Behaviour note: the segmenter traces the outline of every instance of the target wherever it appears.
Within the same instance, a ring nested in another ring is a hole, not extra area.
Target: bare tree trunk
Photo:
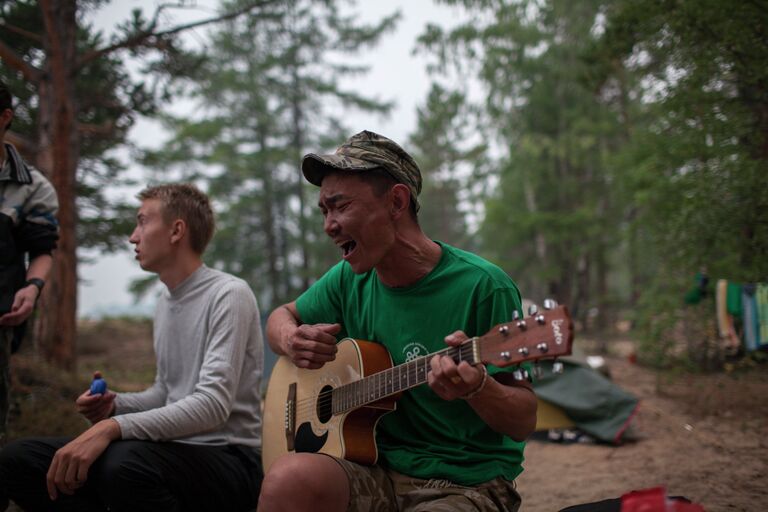
[[[310,259],[304,190],[304,181],[302,173],[298,171],[297,176],[297,184],[296,191],[299,202],[299,240],[301,252],[301,276],[303,289],[308,289],[310,277],[309,275]],[[300,99],[301,83],[295,65],[292,72],[293,90],[294,92],[292,100],[293,128],[293,144],[297,157],[297,162],[300,158],[304,148],[304,133],[301,125],[302,121],[302,111],[300,103]]]
[[[272,291],[271,304],[265,305],[271,309],[284,302],[284,297],[281,296],[280,289],[280,275],[277,267],[278,249],[277,244],[274,201],[275,197],[273,179],[271,169],[263,168],[264,199],[262,205],[264,228],[266,235],[266,246],[269,279]],[[261,127],[258,136],[261,151],[266,152],[268,144],[267,139],[267,135]]]
[[[44,56],[40,69],[0,40],[0,56],[4,65],[18,72],[36,89],[39,103],[37,141],[12,134],[13,140],[27,159],[49,176],[58,194],[60,237],[49,282],[40,299],[39,306],[43,313],[34,324],[35,342],[47,359],[64,368],[74,368],[75,358],[77,299],[77,225],[76,194],[77,174],[81,145],[77,115],[78,110],[75,82],[77,72],[90,63],[120,49],[150,48],[163,50],[164,40],[159,36],[168,36],[208,24],[227,20],[276,3],[275,0],[254,0],[233,11],[215,17],[177,26],[166,30],[158,30],[156,22],[165,5],[158,6],[153,20],[148,29],[143,29],[107,46],[77,54],[77,0],[38,0],[45,29],[41,35]]]
[[[49,286],[45,288],[40,307],[45,312],[36,324],[36,335],[47,359],[64,368],[73,369],[75,364],[77,293],[76,221],[75,188],[80,142],[76,124],[76,108],[73,65],[76,53],[76,2],[72,0],[39,0],[45,26],[44,42],[48,58],[46,70],[49,80],[42,80],[39,89],[40,110],[38,166],[49,172],[53,184],[58,194],[60,235]]]

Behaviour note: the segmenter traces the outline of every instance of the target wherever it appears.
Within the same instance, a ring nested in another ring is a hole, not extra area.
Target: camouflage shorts
[[[363,511],[438,512],[515,512],[520,508],[521,499],[516,490],[514,482],[499,478],[486,482],[475,487],[466,487],[447,480],[435,479],[428,480],[411,477],[376,466],[364,466],[338,458],[334,458],[347,473],[350,483],[350,503],[347,511],[354,512]]]

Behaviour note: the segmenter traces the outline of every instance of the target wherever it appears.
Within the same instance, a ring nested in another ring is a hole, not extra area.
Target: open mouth
[[[349,257],[356,247],[356,242],[352,240],[349,241],[344,243],[340,246],[342,250],[343,256],[345,259]]]

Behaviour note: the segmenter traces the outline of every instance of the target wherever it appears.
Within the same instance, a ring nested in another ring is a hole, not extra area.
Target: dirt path
[[[611,360],[610,365],[615,382],[640,397],[642,401],[636,424],[644,439],[621,447],[594,445],[563,445],[531,441],[526,450],[525,472],[518,480],[518,488],[523,497],[523,512],[552,512],[567,506],[617,497],[631,490],[664,485],[670,495],[682,495],[704,506],[707,511],[768,511],[768,376],[764,368],[734,375],[687,376],[661,381],[657,392],[657,376],[652,372],[621,360]]]
[[[526,450],[525,471],[518,480],[518,488],[523,497],[522,512],[555,512],[567,506],[617,497],[631,490],[665,485],[670,495],[683,495],[703,505],[707,511],[768,511],[768,364],[730,374],[692,375],[660,378],[651,370],[630,364],[624,359],[610,359],[609,364],[614,381],[642,399],[635,425],[645,439],[619,447],[596,445],[570,445],[530,442]],[[83,420],[72,410],[72,400],[87,384],[90,369],[106,370],[111,384],[122,390],[142,389],[151,382],[154,370],[149,323],[124,325],[114,322],[81,329],[81,382],[70,382],[71,375],[63,375],[57,380],[34,365],[34,358],[19,355],[15,359],[16,392],[24,404],[24,412],[11,426],[17,437],[28,435],[64,435],[83,430]]]

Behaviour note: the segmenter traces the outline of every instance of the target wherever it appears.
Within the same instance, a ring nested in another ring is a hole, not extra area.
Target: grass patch
[[[25,343],[20,352],[12,357],[12,406],[8,429],[8,440],[33,436],[76,436],[88,428],[89,422],[75,411],[75,399],[89,387],[93,370],[101,370],[110,388],[116,391],[140,391],[152,384],[155,373],[155,360],[152,345],[152,331],[151,320],[140,318],[125,318],[121,317],[94,321],[83,321],[78,326],[77,351],[77,371],[71,372],[53,367],[32,351],[31,343]]]

